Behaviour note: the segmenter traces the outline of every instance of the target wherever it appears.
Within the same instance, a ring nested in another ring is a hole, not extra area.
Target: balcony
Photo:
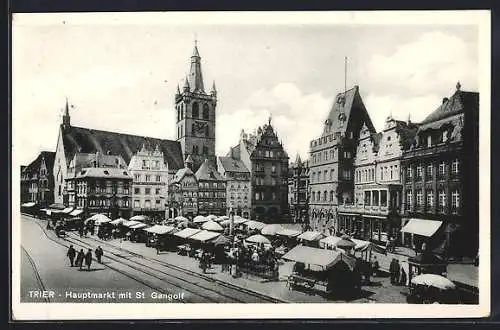
[[[378,206],[362,205],[346,204],[342,204],[344,205],[339,205],[338,210],[339,212],[354,213],[374,215],[379,215],[386,216],[388,215],[390,210],[392,210],[387,206]]]

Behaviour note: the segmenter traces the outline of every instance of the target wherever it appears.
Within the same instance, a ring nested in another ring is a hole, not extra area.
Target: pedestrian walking
[[[98,246],[95,251],[95,255],[98,262],[98,263],[102,263],[101,259],[103,255],[103,251],[101,247],[99,246]]]
[[[398,258],[397,260],[396,258],[395,263],[395,275],[394,273],[395,280],[395,284],[399,285],[400,283],[400,273],[401,269]]]
[[[91,249],[88,249],[87,253],[85,255],[85,265],[86,265],[88,270],[90,270],[91,265],[92,261],[92,253]]]
[[[74,265],[74,260],[76,255],[76,251],[73,246],[74,245],[70,245],[70,246],[67,252],[67,255],[70,261],[70,267],[73,267]]]
[[[84,256],[85,258],[85,254],[82,248],[78,253],[76,260],[76,267],[77,265],[80,269],[81,271],[83,263]]]
[[[373,258],[372,265],[372,273],[375,277],[376,276],[378,275],[379,267],[379,263],[376,256]]]

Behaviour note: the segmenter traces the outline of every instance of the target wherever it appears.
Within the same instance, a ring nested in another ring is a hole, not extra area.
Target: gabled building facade
[[[54,183],[53,170],[55,154],[54,152],[42,151],[37,157],[36,159],[22,169],[21,174],[21,203],[31,202],[35,203],[40,207],[45,207],[53,203],[54,199]]]
[[[132,204],[132,210],[134,215],[140,214],[148,216],[153,219],[161,219],[165,216],[168,193],[168,189],[169,175],[168,166],[165,162],[163,153],[160,149],[159,145],[151,146],[144,144],[139,152],[133,155],[128,166],[129,171],[133,177]]]
[[[198,214],[198,182],[193,170],[192,172],[193,161],[189,155],[185,161],[184,167],[178,170],[168,188],[168,196],[169,218],[174,218],[178,216],[183,216],[189,219],[191,219]]]
[[[251,174],[242,161],[229,157],[218,157],[218,170],[222,175],[226,182],[226,201],[227,215],[231,212],[244,218],[249,219],[251,212]]]
[[[374,241],[380,244],[385,244],[390,238],[399,239],[402,226],[400,214],[401,210],[402,189],[401,174],[401,157],[405,149],[409,148],[419,126],[409,122],[399,121],[389,116],[386,120],[384,130],[379,133],[374,133],[364,124],[361,130],[355,160],[355,197],[352,204],[346,203],[340,205],[338,210],[339,224],[339,229],[352,235],[357,238]]]
[[[309,192],[309,160],[302,161],[299,155],[297,155],[295,162],[290,164],[289,169],[289,190],[288,194],[290,212],[293,222],[300,223],[308,223]]]
[[[342,93],[337,94],[331,109],[323,125],[323,130],[319,138],[316,138],[310,142],[310,159],[309,168],[310,178],[309,182],[311,194],[309,204],[309,214],[310,224],[313,229],[327,233],[332,233],[338,228],[337,217],[337,206],[344,203],[350,204],[354,199],[354,158],[361,128],[365,125],[370,132],[375,132],[373,125],[359,93],[359,86],[355,87]]]
[[[239,144],[231,149],[227,156],[237,159],[242,161],[247,168],[250,169],[252,186],[251,185],[252,202],[251,200],[252,208],[251,217],[260,221],[272,223],[284,221],[289,221],[288,194],[288,167],[289,157],[278,137],[269,119],[268,124],[258,128],[256,134],[248,134],[242,131]]]
[[[195,174],[198,184],[198,213],[205,216],[211,214],[219,216],[226,215],[226,182],[224,178],[211,163],[207,158],[199,168]]]

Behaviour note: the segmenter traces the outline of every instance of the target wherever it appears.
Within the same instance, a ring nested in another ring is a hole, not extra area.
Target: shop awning
[[[186,228],[174,234],[176,236],[183,238],[187,238],[192,236],[201,231],[200,229],[188,228]]]
[[[308,241],[313,241],[320,240],[323,236],[324,235],[320,232],[312,231],[306,231],[297,237],[298,239],[302,239]]]
[[[122,225],[129,228],[142,222],[131,220],[127,220],[122,223]]]
[[[283,256],[283,259],[297,262],[301,262],[305,264],[315,265],[320,266],[326,268],[330,267],[334,265],[338,262],[342,260],[343,254],[339,251],[328,250],[315,248],[299,245],[294,248]],[[350,266],[350,263],[347,264]],[[347,258],[347,256],[343,256]]]
[[[83,210],[79,209],[76,209],[72,211],[68,214],[71,216],[78,216],[83,213]]]
[[[220,233],[204,230],[190,236],[190,239],[197,240],[203,242],[205,242],[213,239],[221,235]]]
[[[36,203],[34,202],[28,202],[21,205],[23,207],[32,207],[36,205]]]
[[[423,236],[430,237],[439,229],[443,222],[434,220],[414,219],[410,219],[410,221],[401,229],[401,233],[402,232],[410,233]]]
[[[290,237],[295,237],[301,234],[302,232],[302,231],[290,229],[285,229],[278,232],[277,231],[277,235],[285,236]]]

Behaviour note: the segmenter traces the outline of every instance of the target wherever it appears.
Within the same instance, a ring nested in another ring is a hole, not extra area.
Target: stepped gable
[[[119,133],[106,131],[96,130],[85,128],[71,126],[63,129],[63,138],[65,155],[69,164],[75,153],[93,153],[98,152],[104,155],[110,154],[122,156],[126,163],[129,164],[131,158],[136,152],[140,151],[143,145],[153,146],[158,145],[159,150],[163,152],[165,162],[168,164],[170,170],[177,170],[183,167],[183,158],[180,143],[176,141]]]

